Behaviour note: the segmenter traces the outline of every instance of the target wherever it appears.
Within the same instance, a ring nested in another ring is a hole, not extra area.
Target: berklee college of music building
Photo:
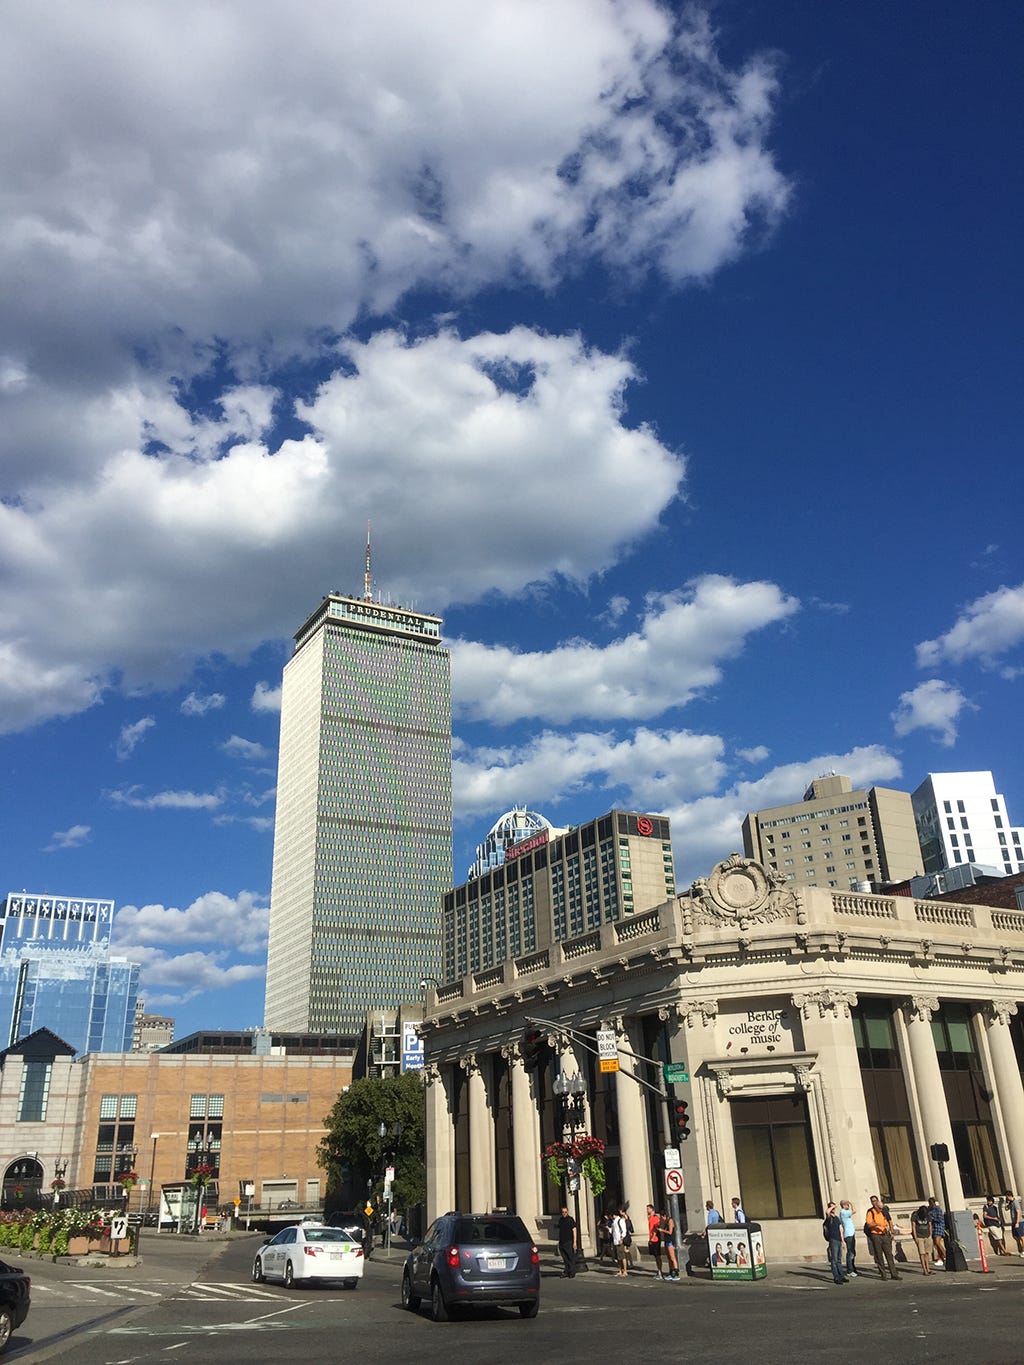
[[[559,1074],[583,1076],[584,1090],[571,1125],[606,1142],[607,1192],[596,1201],[580,1190],[584,1245],[594,1247],[595,1219],[608,1201],[625,1198],[636,1219],[648,1201],[665,1204],[663,1102],[631,1074],[653,1082],[656,1068],[626,1055],[685,1064],[691,1080],[674,1091],[690,1103],[692,1137],[680,1145],[688,1226],[699,1228],[705,1199],[726,1210],[733,1194],[765,1228],[768,1255],[821,1256],[821,1210],[830,1199],[849,1198],[862,1215],[873,1192],[906,1209],[942,1190],[930,1147],[946,1143],[951,1157],[945,1169],[951,1208],[966,1208],[989,1192],[1024,1186],[1024,1034],[1018,1006],[1024,983],[1024,910],[796,885],[752,858],[734,854],[689,888],[630,908],[601,901],[601,822],[593,822],[589,851],[575,830],[446,896],[445,920],[446,966],[456,965],[429,995],[426,1016],[428,1219],[449,1208],[512,1207],[541,1235],[562,1196],[539,1160],[541,1149],[564,1132],[567,1114],[554,1084]],[[661,864],[663,846],[670,849],[667,820],[612,812],[609,838],[636,859],[638,817]],[[533,908],[532,938],[501,956],[463,949],[463,940],[494,943],[496,918],[508,943],[512,902]],[[618,1074],[600,1071],[594,1039],[600,1028],[615,1030],[622,1050]],[[525,1068],[521,1042],[536,1019],[549,1047],[536,1070]],[[559,895],[558,886],[574,887],[573,909]]]

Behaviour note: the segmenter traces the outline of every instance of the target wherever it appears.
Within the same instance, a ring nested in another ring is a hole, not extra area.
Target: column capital
[[[440,1066],[436,1063],[432,1062],[425,1065],[423,1069],[423,1075],[425,1084],[429,1086],[434,1084],[440,1082],[441,1078]]]
[[[985,1010],[988,1024],[1009,1026],[1010,1019],[1018,1013],[1018,1007],[1015,1002],[1003,1000],[993,1000],[987,1003]]]
[[[905,1008],[908,1014],[908,1022],[919,1022],[926,1023],[930,1022],[933,1013],[937,1012],[939,1008],[939,999],[935,996],[913,996],[905,1003]]]
[[[699,1000],[682,1002],[679,1008],[681,1014],[685,1015],[686,1023],[689,1028],[693,1028],[699,1024],[706,1027],[716,1020],[719,1012],[719,1005],[717,999]]]
[[[859,1002],[855,992],[825,988],[819,990],[796,992],[790,997],[794,1008],[800,1010],[804,1019],[809,1021],[816,1007],[819,1018],[823,1019],[830,1013],[837,1018],[849,1018],[851,1009]]]
[[[500,1055],[507,1061],[514,1065],[522,1065],[522,1054],[518,1041],[504,1043],[500,1049]]]
[[[477,1054],[474,1052],[465,1054],[459,1058],[459,1066],[469,1075],[480,1074],[480,1066]]]

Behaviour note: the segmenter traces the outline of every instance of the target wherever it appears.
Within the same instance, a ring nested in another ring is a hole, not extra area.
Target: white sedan
[[[254,1260],[252,1278],[257,1284],[270,1279],[281,1280],[287,1288],[295,1283],[316,1280],[341,1281],[346,1289],[355,1289],[364,1271],[363,1249],[343,1229],[329,1226],[302,1224],[285,1228],[260,1248]]]

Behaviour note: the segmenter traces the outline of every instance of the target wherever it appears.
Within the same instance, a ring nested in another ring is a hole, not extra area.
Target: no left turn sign
[[[675,1168],[665,1170],[665,1187],[668,1194],[679,1194],[683,1192],[683,1179],[682,1170]]]

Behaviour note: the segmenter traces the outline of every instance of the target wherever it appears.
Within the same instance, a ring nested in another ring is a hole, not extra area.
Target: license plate
[[[336,1260],[344,1259],[345,1252],[341,1250],[329,1250],[328,1255],[329,1259]]]
[[[486,1270],[503,1270],[508,1268],[509,1264],[508,1258],[500,1257],[490,1257],[486,1259]]]

